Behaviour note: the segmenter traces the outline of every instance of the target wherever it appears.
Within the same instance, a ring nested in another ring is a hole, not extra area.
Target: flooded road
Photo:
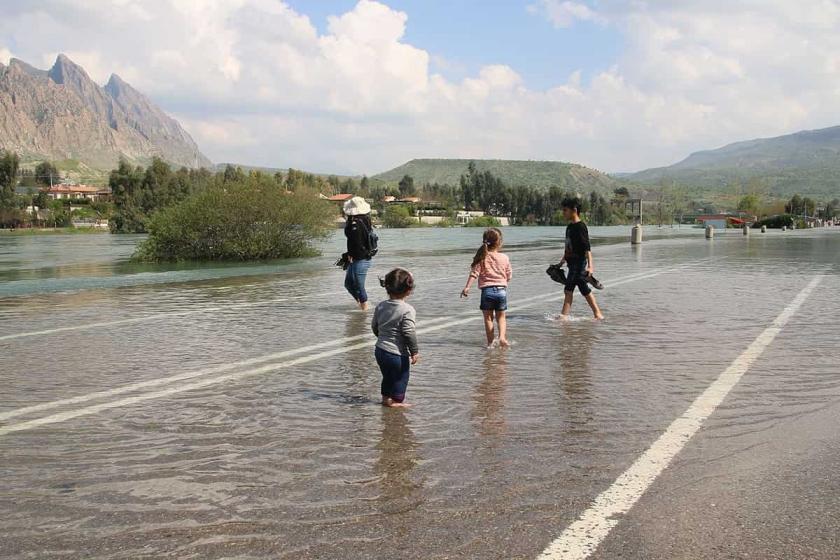
[[[595,323],[578,295],[570,322],[557,321],[562,293],[543,271],[561,255],[562,228],[506,228],[506,244],[515,274],[510,290],[509,349],[484,350],[478,298],[458,299],[472,254],[480,243],[480,230],[381,230],[381,249],[367,286],[374,303],[385,296],[374,279],[398,264],[414,271],[421,364],[412,370],[408,412],[378,406],[380,375],[373,356],[368,314],[354,311],[334,262],[343,240],[327,241],[323,258],[257,265],[139,266],[128,262],[136,237],[101,236],[0,237],[0,509],[0,555],[4,558],[455,558],[640,558],[838,558],[840,476],[840,228],[751,234],[724,231],[708,242],[699,229],[650,229],[642,247],[630,248],[625,228],[592,228],[598,276],[607,287],[597,294],[607,320]],[[652,449],[669,460],[617,487],[616,481]],[[654,447],[691,410],[698,427],[689,441],[679,424],[664,450]],[[598,509],[596,497],[612,491],[609,498],[633,507],[629,511]],[[567,532],[581,518],[607,531]]]

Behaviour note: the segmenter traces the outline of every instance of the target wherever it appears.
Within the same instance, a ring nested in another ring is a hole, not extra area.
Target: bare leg
[[[362,311],[366,311],[368,308],[368,303],[366,302],[358,302],[359,306]]]
[[[573,292],[565,291],[564,294],[564,302],[562,307],[561,316],[565,318],[569,315],[571,307],[573,300]]]
[[[584,297],[591,308],[595,319],[600,320],[604,318],[604,317],[595,299],[594,294],[590,293]]]
[[[506,311],[496,311],[496,320],[498,324],[499,332],[499,337],[500,345],[504,347],[510,346],[506,336]]]
[[[489,346],[493,344],[495,338],[494,327],[494,311],[490,310],[491,311],[483,311],[485,331],[486,331],[487,345]]]

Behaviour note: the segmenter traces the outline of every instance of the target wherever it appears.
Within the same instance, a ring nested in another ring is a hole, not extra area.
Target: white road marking
[[[201,377],[242,367],[301,354],[311,351],[356,341],[368,338],[368,334],[345,337],[306,346],[247,359],[166,377],[139,382],[111,389],[20,408],[5,412],[0,414],[0,421],[33,413],[69,405],[82,403],[136,391],[142,389],[154,387],[197,377]],[[423,325],[452,319],[454,317],[448,316],[423,321]]]
[[[71,331],[86,330],[105,327],[137,323],[161,319],[182,317],[190,315],[250,307],[255,307],[310,298],[314,298],[342,294],[344,290],[315,294],[307,294],[249,302],[245,302],[206,307],[181,311],[162,312],[139,317],[59,327],[37,331],[33,331],[4,335],[0,335],[0,341],[10,340],[29,337],[48,335]],[[463,276],[452,276],[448,277],[424,280],[424,282],[431,282],[454,279]]]
[[[249,302],[236,303],[179,311],[162,312],[138,317],[91,323],[46,329],[38,331],[31,331],[4,335],[0,335],[0,342],[4,341],[30,337],[50,335],[72,331],[86,330],[100,328],[138,323],[163,319],[183,317],[195,314],[208,313],[233,309],[262,306],[291,301],[342,294],[344,290],[334,291],[316,294],[309,294]],[[465,275],[428,279],[421,279],[422,282],[427,283],[466,277]],[[636,274],[646,274],[642,272]]]
[[[361,335],[354,337],[348,337],[215,367],[137,383],[113,389],[16,409],[0,415],[1,420],[68,405],[81,403],[202,376],[282,357],[286,357],[316,349],[357,340],[361,342],[279,363],[272,363],[250,370],[232,373],[94,405],[5,426],[0,426],[0,436],[45,425],[63,422],[77,417],[91,415],[104,411],[200,388],[228,381],[241,379],[314,361],[374,345],[376,339],[371,335]],[[431,326],[418,328],[418,334],[432,332],[482,319],[480,315],[474,310],[457,315],[437,318],[422,324],[438,323]],[[633,275],[611,282],[612,287],[690,267],[697,263],[687,264]],[[518,300],[519,304],[512,308],[511,312],[563,299],[563,292],[551,296],[539,295]],[[462,316],[466,318],[455,319]]]
[[[821,282],[823,276],[816,276],[775,319],[689,407],[683,415],[676,419],[656,441],[605,491],[596,498],[590,507],[539,555],[539,560],[583,560],[589,557],[620,521],[620,517],[627,513],[689,441],[781,331],[786,324]]]

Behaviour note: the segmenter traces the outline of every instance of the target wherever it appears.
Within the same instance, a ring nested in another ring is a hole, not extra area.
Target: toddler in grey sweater
[[[419,350],[417,341],[414,308],[405,301],[414,290],[413,276],[406,270],[398,268],[388,273],[381,283],[388,293],[389,299],[380,303],[375,310],[371,325],[373,332],[378,338],[375,349],[375,356],[383,377],[381,386],[382,404],[389,407],[409,407],[404,401],[410,374],[410,365],[419,363]]]

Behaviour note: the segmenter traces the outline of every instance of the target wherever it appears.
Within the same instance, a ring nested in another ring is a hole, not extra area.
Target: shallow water
[[[598,276],[607,288],[597,294],[608,320],[595,323],[578,295],[572,321],[557,321],[560,292],[543,269],[560,258],[562,228],[506,228],[506,249],[514,267],[509,325],[512,348],[484,350],[477,294],[465,301],[458,297],[481,230],[380,230],[382,250],[369,275],[368,288],[374,302],[384,296],[375,279],[397,264],[413,270],[419,287],[410,301],[418,310],[422,363],[413,369],[408,398],[417,406],[405,412],[378,407],[378,374],[368,336],[369,314],[354,311],[333,263],[343,244],[339,236],[324,243],[322,258],[243,265],[140,266],[127,262],[137,237],[111,235],[22,237],[0,236],[0,352],[3,356],[0,422],[6,428],[46,418],[44,423],[0,435],[3,557],[155,557],[386,558],[398,547],[402,558],[532,558],[639,454],[766,327],[815,274],[825,275],[816,299],[786,327],[757,368],[780,384],[725,412],[720,430],[758,430],[786,415],[804,413],[840,396],[837,371],[840,301],[840,229],[759,233],[721,232],[710,243],[699,229],[648,228],[644,245],[631,249],[628,228],[591,228]],[[768,410],[784,394],[792,397]]]

